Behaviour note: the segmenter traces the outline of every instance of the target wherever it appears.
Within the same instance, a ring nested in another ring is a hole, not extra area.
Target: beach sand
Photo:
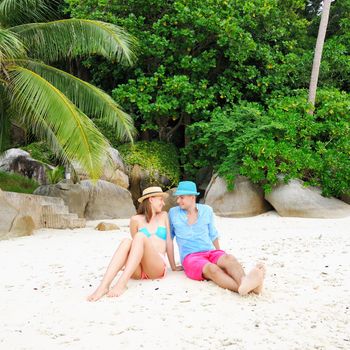
[[[99,221],[89,221],[86,228],[71,230],[44,229],[36,231],[34,235],[0,242],[0,349],[8,350],[23,349],[198,349],[350,349],[350,218],[332,220],[322,219],[280,218],[274,211],[255,217],[238,219],[216,217],[216,224],[220,234],[221,247],[235,255],[248,270],[256,261],[262,261],[268,266],[264,291],[260,296],[250,295],[244,297],[220,288],[209,282],[198,282],[187,279],[183,272],[173,272],[169,269],[164,280],[130,281],[126,292],[119,298],[103,298],[95,303],[87,302],[86,298],[97,286],[114,251],[123,237],[128,237],[128,220],[105,220],[118,224],[121,230],[102,232],[93,229]]]

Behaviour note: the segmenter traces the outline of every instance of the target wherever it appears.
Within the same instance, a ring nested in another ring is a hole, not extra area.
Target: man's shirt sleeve
[[[175,231],[172,218],[174,214],[174,212],[171,207],[169,213],[170,229],[171,240],[172,239],[174,239],[175,235]]]
[[[209,234],[211,241],[213,241],[218,238],[219,235],[214,223],[214,216],[213,211],[211,207],[209,207],[209,225],[208,223]]]

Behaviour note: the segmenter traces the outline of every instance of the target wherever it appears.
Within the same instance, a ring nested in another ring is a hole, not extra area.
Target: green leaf
[[[115,130],[115,136],[120,141],[132,141],[135,134],[135,129],[133,125],[133,119],[126,113],[119,106],[110,96],[100,89],[74,76],[63,71],[40,62],[31,60],[16,60],[16,64],[27,68],[35,72],[48,81],[62,92],[80,109],[89,116],[97,118],[106,123]]]
[[[90,119],[83,113],[59,90],[43,78],[34,72],[23,67],[12,65],[9,69],[11,80],[9,90],[12,96],[12,104],[15,106],[17,113],[21,115],[27,125],[30,125],[34,132],[44,137],[51,146],[56,142],[56,147],[61,147],[66,158],[70,161],[77,160],[81,165],[89,174],[91,178],[96,179],[101,175],[103,160],[109,146],[108,142],[98,130]]]
[[[55,62],[65,58],[71,58],[84,55],[98,54],[111,60],[130,65],[134,62],[135,58],[134,50],[136,45],[136,39],[125,31],[119,26],[99,21],[95,21],[82,19],[67,19],[44,23],[33,23],[21,25],[10,28],[10,30],[20,35],[22,42],[28,47],[30,56],[48,62]]]

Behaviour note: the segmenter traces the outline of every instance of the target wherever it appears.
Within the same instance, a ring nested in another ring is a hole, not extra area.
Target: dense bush
[[[163,0],[118,0],[110,1],[88,0],[83,2],[76,0],[65,0],[68,12],[74,17],[107,20],[122,26],[139,39],[140,44],[139,59],[134,68],[126,70],[118,65],[112,65],[98,59],[90,59],[84,63],[90,74],[92,81],[108,91],[113,91],[112,95],[134,118],[139,131],[148,133],[151,138],[174,142],[180,147],[187,143],[184,130],[195,121],[208,120],[213,110],[243,99],[253,102],[264,102],[273,90],[287,90],[308,86],[308,78],[304,69],[311,70],[312,55],[304,53],[310,44],[307,38],[308,21],[303,12],[305,1],[296,0],[263,2],[256,0],[252,1],[182,0],[169,1]],[[304,64],[300,64],[301,56]]]
[[[56,165],[58,162],[57,158],[45,142],[39,142],[34,142],[26,146],[20,148],[30,153],[31,157],[36,160],[37,160],[46,164]]]
[[[124,144],[118,148],[125,162],[129,165],[133,165],[137,164],[150,172],[150,176],[156,176],[157,174],[166,176],[171,182],[170,188],[178,183],[180,175],[180,171],[177,148],[171,144],[167,144],[163,142],[149,142],[141,141],[133,144]]]
[[[349,59],[350,37],[350,0],[333,1],[320,72],[319,87],[331,89],[318,91],[318,101],[314,115],[309,114],[304,89],[308,88],[322,1],[290,0],[253,1],[181,0],[114,0],[110,1],[90,0],[65,0],[67,13],[74,17],[106,20],[122,26],[138,38],[140,44],[139,59],[136,65],[129,69],[95,58],[77,62],[91,80],[106,90],[133,116],[141,138],[173,142],[181,151],[181,165],[184,170],[184,176],[194,178],[197,170],[205,166],[212,166],[230,181],[238,174],[245,174],[268,190],[277,180],[277,174],[282,173],[288,178],[297,177],[311,184],[322,186],[324,193],[337,195],[349,189],[349,178],[348,101],[349,97],[330,88],[350,91],[350,66]],[[108,137],[113,144],[113,134]]]
[[[188,147],[185,151],[186,155],[196,149],[194,156],[198,155],[198,164],[194,160],[193,165],[202,166],[209,162],[215,165],[216,170],[227,179],[232,187],[232,181],[236,174],[246,175],[254,182],[262,184],[265,190],[269,191],[272,185],[278,183],[278,175],[283,174],[286,182],[291,178],[298,178],[304,180],[307,184],[316,185],[322,187],[324,195],[338,195],[349,192],[350,185],[350,96],[345,93],[334,90],[319,90],[314,113],[310,114],[310,107],[307,103],[307,91],[295,91],[294,96],[283,97],[270,100],[266,112],[254,105],[244,104],[239,105],[225,113],[221,111],[214,114],[210,123],[198,123],[191,126],[191,130],[195,140]]]
[[[37,187],[39,187],[39,184],[35,181],[21,175],[13,173],[1,172],[0,173],[0,188],[4,191],[16,192],[32,194]]]

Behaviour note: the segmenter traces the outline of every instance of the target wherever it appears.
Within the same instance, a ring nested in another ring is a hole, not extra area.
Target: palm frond
[[[29,49],[30,56],[47,62],[55,62],[62,59],[94,54],[99,54],[115,62],[115,60],[124,64],[132,64],[135,58],[134,50],[136,43],[136,39],[125,31],[120,27],[112,24],[97,21],[82,19],[69,19],[43,23],[35,23],[20,25],[10,29],[20,35],[22,41]]]
[[[30,124],[33,130],[39,134],[46,130],[52,130],[46,135],[49,139],[53,134],[62,149],[69,162],[76,159],[93,179],[98,179],[102,172],[102,166],[109,143],[94,125],[91,120],[74,105],[64,94],[43,78],[34,72],[26,68],[14,65],[9,68],[11,82],[9,86],[9,90],[12,96],[12,102],[19,114],[23,116],[27,125]]]
[[[0,22],[3,27],[9,27],[25,23],[36,22],[41,21],[45,21],[51,18],[54,13],[52,9],[52,3],[57,2],[56,0],[2,0],[0,4]]]
[[[6,29],[0,28],[0,65],[5,60],[9,60],[17,58],[21,58],[25,57],[26,53],[23,43],[20,41],[17,34],[10,31]]]
[[[95,117],[105,122],[115,130],[116,138],[121,141],[132,141],[135,134],[135,130],[132,118],[120,108],[113,98],[100,89],[74,76],[56,68],[47,65],[41,62],[30,60],[15,60],[16,64],[29,69],[35,72],[48,81],[62,92],[81,110],[90,117]]]

